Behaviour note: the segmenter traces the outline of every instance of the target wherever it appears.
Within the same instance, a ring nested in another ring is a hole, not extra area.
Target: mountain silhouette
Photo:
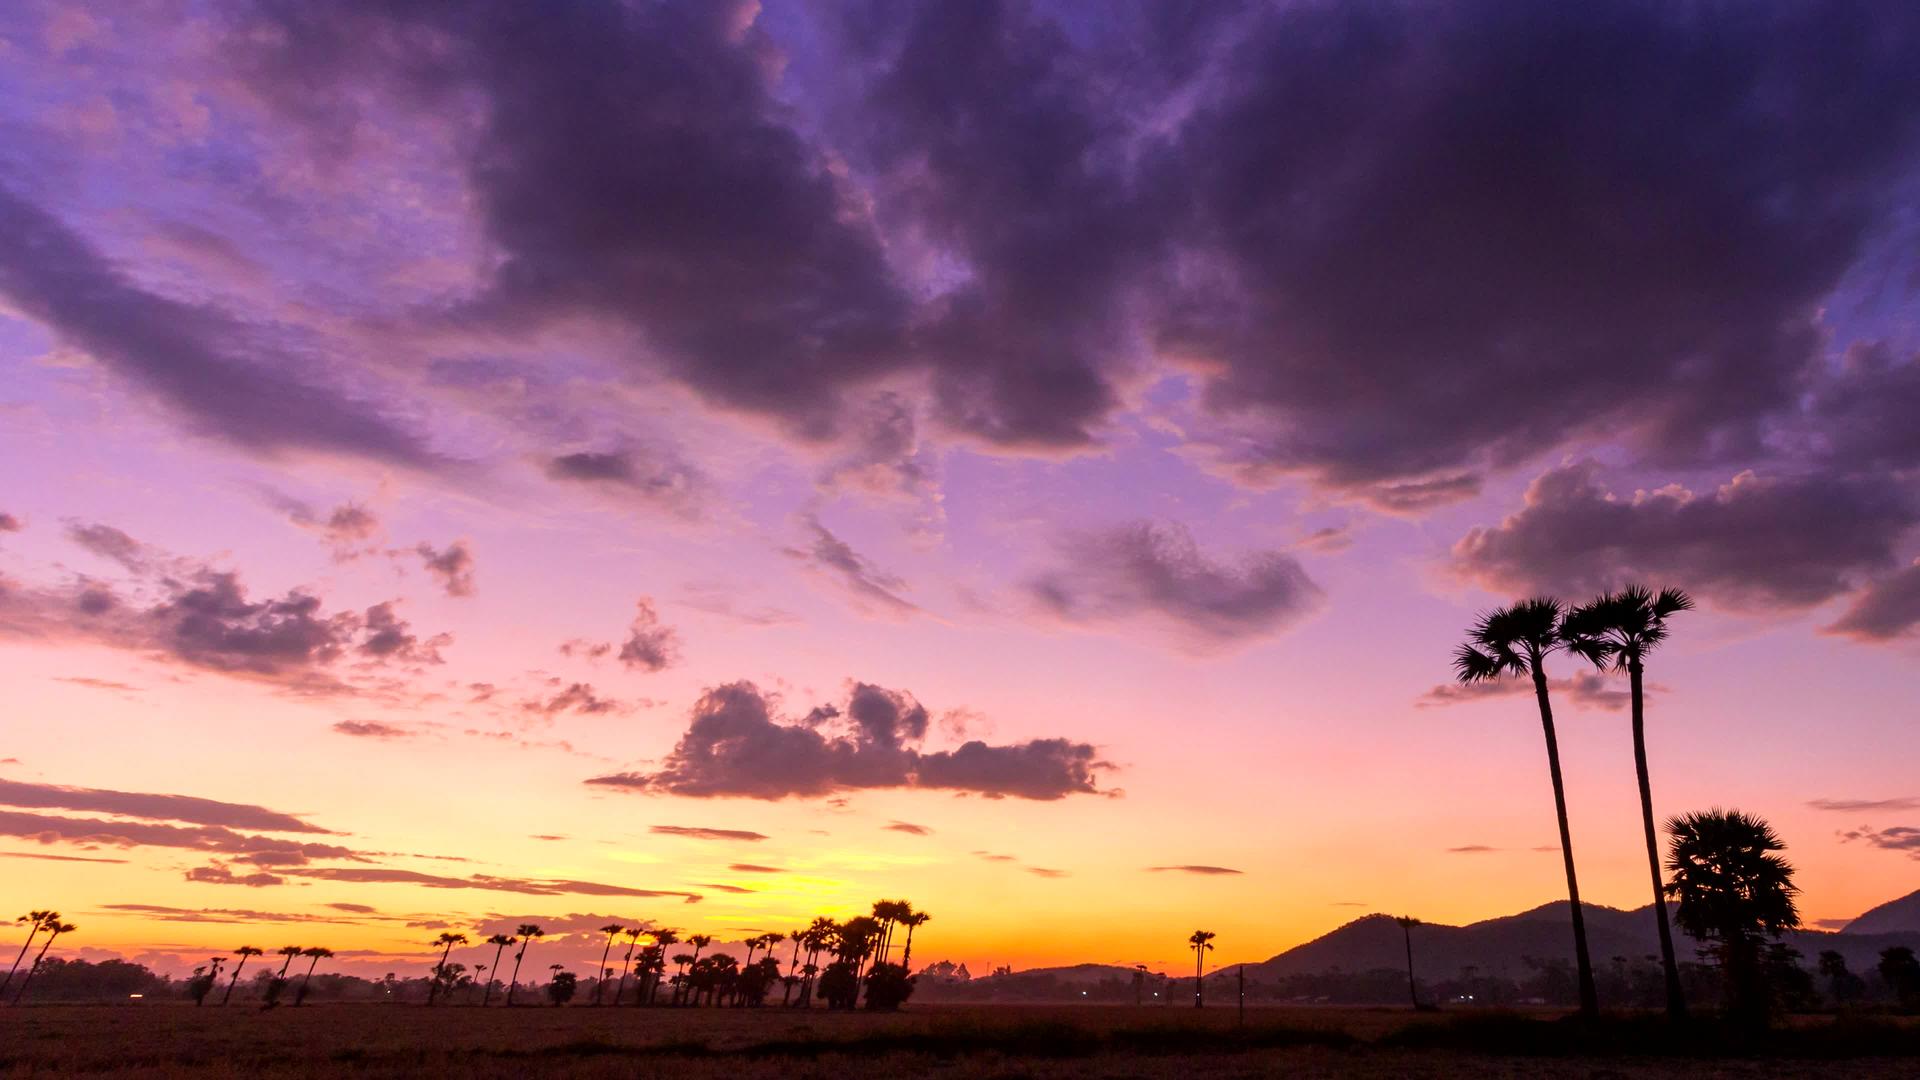
[[[1841,932],[1847,935],[1901,933],[1920,933],[1920,889],[1907,895],[1880,905],[1867,911],[1846,925]]]

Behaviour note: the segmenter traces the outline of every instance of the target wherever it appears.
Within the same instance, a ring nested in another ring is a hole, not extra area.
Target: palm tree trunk
[[[308,992],[308,987],[319,958],[316,954],[311,960],[309,970],[305,975],[301,987],[296,995],[295,1006],[297,1007],[303,1004]]]
[[[603,952],[603,958],[599,973],[600,977],[597,981],[593,1005],[598,1006],[601,1002],[602,993],[607,972],[606,963],[614,936],[613,934],[609,934]]]
[[[50,946],[59,935],[59,931],[56,927],[47,937],[33,964],[26,973],[23,979],[21,987],[17,990],[13,999],[13,1004],[18,1005],[22,999],[32,979],[37,972]]]
[[[1570,905],[1575,948],[1580,1013],[1590,1019],[1598,1016],[1597,995],[1577,879],[1556,731],[1550,702],[1548,684],[1538,655],[1532,658],[1532,675],[1545,738]]]
[[[483,998],[482,1006],[486,1007],[490,1002],[493,981],[497,981],[497,969],[500,958],[504,951],[504,944],[496,947],[496,958],[495,963],[489,970],[489,975]]]
[[[1410,1001],[1412,1006],[1416,1011],[1419,1007],[1414,972],[1413,956],[1411,946],[1410,925],[1402,924],[1405,944]]]
[[[1203,1008],[1203,971],[1204,949],[1196,948],[1196,973],[1195,1000],[1196,1008]]]
[[[5,989],[9,986],[19,964],[29,949],[40,928],[40,923],[36,921],[30,925],[30,932],[7,975],[4,982],[0,982],[0,993],[4,993]]]
[[[437,998],[440,987],[446,973],[446,966],[450,953],[452,942],[448,942],[444,950],[441,964],[437,966],[430,981],[428,1006],[432,1006]]]
[[[910,963],[911,946],[915,925],[909,923],[906,940],[904,944],[903,955],[901,966],[911,975]]]
[[[1628,664],[1630,680],[1632,733],[1644,831],[1654,897],[1654,905],[1664,973],[1668,1016],[1676,1022],[1685,1018],[1686,1006],[1679,978],[1658,851],[1658,835],[1654,818],[1644,734],[1643,667],[1636,656]]]
[[[524,941],[516,955],[516,959],[505,1004],[510,1007],[513,1002],[514,993],[517,988],[517,974],[521,964],[526,946]]]
[[[229,1001],[236,985],[238,977],[248,958],[246,955],[242,955],[241,959],[234,969],[229,985],[222,999],[222,1006],[226,1005]]]

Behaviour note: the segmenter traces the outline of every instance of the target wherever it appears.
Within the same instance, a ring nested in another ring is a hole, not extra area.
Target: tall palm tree
[[[308,972],[304,975],[303,980],[295,998],[296,1007],[302,1004],[308,992],[308,985],[320,959],[333,957],[334,953],[329,949],[322,947],[310,947],[303,950],[303,954],[311,959]]]
[[[1394,917],[1395,922],[1403,929],[1410,1001],[1415,1011],[1420,1008],[1417,992],[1414,972],[1413,953],[1411,947],[1411,929],[1422,924],[1420,919],[1409,916]]]
[[[910,963],[911,949],[914,930],[932,919],[931,914],[924,911],[912,911],[902,919],[902,924],[907,927],[907,933],[901,965],[911,973]]]
[[[1203,970],[1205,953],[1214,949],[1211,942],[1217,935],[1213,932],[1197,929],[1187,940],[1189,946],[1196,954],[1196,971],[1195,1002],[1196,1008],[1203,1007]]]
[[[1589,1019],[1598,1015],[1597,996],[1577,878],[1556,733],[1545,669],[1546,656],[1568,644],[1562,626],[1566,613],[1560,600],[1539,596],[1482,615],[1456,653],[1454,665],[1459,682],[1469,685],[1510,675],[1531,677],[1543,729],[1569,899],[1574,940],[1580,1012]]]
[[[446,977],[451,948],[457,945],[465,945],[469,941],[465,934],[450,932],[441,932],[433,943],[444,946],[442,960],[433,968],[433,976],[429,984],[429,1006],[434,1003],[443,984],[447,982]]]
[[[1633,585],[1605,595],[1568,613],[1563,627],[1570,647],[1600,668],[1624,668],[1629,673],[1632,735],[1644,830],[1665,982],[1668,1016],[1676,1021],[1685,1017],[1686,1008],[1680,982],[1667,907],[1650,786],[1644,732],[1643,665],[1645,654],[1658,647],[1668,637],[1667,618],[1693,608],[1691,597],[1678,589],[1664,589],[1656,595],[1643,586]]]
[[[617,1007],[624,992],[624,987],[630,975],[634,953],[637,946],[638,939],[645,933],[644,928],[638,925],[625,929],[624,933],[629,939],[629,944],[623,959],[623,966],[620,980],[616,988],[616,996],[612,1004]]]
[[[795,984],[798,970],[801,945],[807,934],[806,929],[795,929],[785,936],[793,943],[793,952],[790,962],[787,976],[783,983],[783,1006],[788,1005],[791,994]]]
[[[55,922],[59,921],[59,913],[51,910],[35,910],[17,918],[14,922],[27,924],[29,928],[29,935],[18,954],[4,981],[0,981],[0,995],[10,985],[14,974],[38,933],[50,921]]]
[[[607,938],[603,953],[603,959],[600,968],[600,978],[596,981],[593,1005],[598,1006],[601,1002],[602,991],[608,970],[606,964],[615,937],[626,931],[626,927],[616,922],[602,927],[600,931],[607,934]]]
[[[521,940],[520,949],[516,952],[513,973],[506,999],[506,1005],[510,1007],[513,1003],[514,992],[517,987],[517,975],[526,950],[534,939],[544,936],[544,931],[537,924],[520,924],[516,930]]]
[[[482,1007],[486,1007],[490,1002],[493,984],[497,979],[497,972],[501,955],[506,947],[516,944],[516,939],[509,935],[496,933],[486,939],[485,944],[496,944],[496,958],[491,969],[495,974],[489,977],[483,995]]]
[[[42,920],[41,928],[48,933],[33,963],[23,977],[22,982],[13,999],[13,1004],[18,1005],[23,997],[34,976],[40,968],[50,947],[60,935],[78,930],[75,924],[60,922],[57,916]]]
[[[1767,821],[1733,810],[1714,810],[1671,818],[1666,825],[1672,838],[1668,864],[1673,876],[1666,895],[1677,901],[1676,921],[1695,938],[1714,943],[1726,981],[1728,1010],[1738,1019],[1764,1024],[1768,1008],[1767,977],[1762,968],[1762,938],[1776,938],[1800,925],[1792,866],[1777,854],[1785,847]]]
[[[679,930],[669,928],[663,928],[649,933],[654,942],[653,947],[657,952],[654,969],[648,983],[646,1001],[651,1002],[657,999],[657,992],[664,975],[665,964],[667,963],[667,950],[681,941]]]
[[[250,957],[263,955],[264,950],[251,946],[243,946],[233,951],[240,959],[232,972],[230,983],[223,996],[222,1001],[223,1006],[229,1002],[241,971]]]
[[[296,945],[290,945],[279,948],[276,952],[286,958],[283,962],[283,967],[278,977],[284,979],[293,959],[304,954],[304,947]]]

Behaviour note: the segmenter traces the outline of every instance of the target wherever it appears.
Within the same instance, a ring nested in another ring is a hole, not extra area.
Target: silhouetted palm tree
[[[1590,1019],[1598,1014],[1598,1002],[1578,886],[1556,732],[1545,669],[1546,656],[1567,644],[1561,629],[1565,611],[1559,600],[1541,596],[1484,614],[1469,632],[1469,641],[1458,648],[1454,664],[1458,681],[1468,685],[1509,675],[1531,677],[1544,734],[1570,906],[1574,942],[1580,1011]]]
[[[645,1002],[651,1002],[657,1000],[657,992],[664,975],[668,949],[681,940],[678,930],[667,928],[652,931],[649,935],[653,940],[653,971],[649,978]]]
[[[791,994],[797,980],[801,947],[807,933],[805,929],[797,929],[790,932],[785,937],[793,943],[793,952],[790,960],[788,973],[783,982],[783,1006],[788,1005]]]
[[[516,939],[510,935],[496,933],[486,939],[485,944],[496,944],[496,958],[491,970],[494,974],[489,976],[483,996],[482,1006],[485,1007],[489,1004],[494,983],[497,979],[497,972],[501,956],[505,947],[516,944]]]
[[[516,930],[521,940],[521,945],[515,956],[515,964],[506,999],[506,1005],[511,1007],[517,985],[517,975],[525,953],[534,939],[544,936],[544,932],[537,924],[520,924]]]
[[[694,950],[689,961],[690,968],[698,965],[701,951],[706,947],[710,945],[712,940],[710,935],[702,935],[696,934],[687,938],[687,943],[693,946]],[[686,995],[685,1003],[694,1005],[690,995]]]
[[[1625,668],[1629,675],[1632,735],[1646,846],[1650,869],[1669,1017],[1682,1019],[1686,1012],[1665,899],[1667,891],[1662,878],[1644,734],[1643,662],[1646,653],[1656,648],[1668,637],[1667,618],[1695,606],[1687,593],[1676,589],[1664,589],[1656,595],[1643,586],[1631,585],[1617,592],[1606,594],[1569,612],[1563,626],[1569,647],[1601,668]]]
[[[1417,1010],[1421,1007],[1417,994],[1414,970],[1413,953],[1411,947],[1411,929],[1422,924],[1420,919],[1409,916],[1399,916],[1393,920],[1403,929],[1410,1001],[1413,1007]]]
[[[600,931],[607,934],[602,963],[600,967],[600,978],[596,981],[594,998],[592,1004],[597,1007],[601,1002],[602,991],[608,970],[606,964],[615,937],[624,932],[627,928],[620,924],[615,923],[601,927]]]
[[[642,926],[633,926],[624,930],[625,935],[629,938],[629,944],[623,959],[623,965],[620,979],[616,987],[616,996],[612,1004],[617,1008],[624,992],[624,988],[632,969],[632,962],[638,940],[645,932]]]
[[[1196,953],[1196,969],[1195,1002],[1196,1008],[1203,1007],[1203,977],[1204,959],[1206,952],[1213,950],[1212,940],[1217,936],[1213,931],[1197,930],[1187,940],[1188,945]]]
[[[304,976],[300,987],[296,994],[295,1003],[296,1007],[302,1004],[308,992],[308,987],[315,968],[320,959],[332,957],[334,953],[329,949],[322,947],[310,947],[303,950],[302,954],[310,958],[309,970]]]
[[[229,1002],[241,971],[250,957],[254,956],[263,955],[264,950],[250,946],[243,946],[233,951],[240,959],[233,970],[228,988],[223,996],[222,1003],[223,1007]]]
[[[434,1003],[443,985],[450,981],[446,978],[448,961],[452,946],[468,944],[467,935],[451,932],[442,932],[433,943],[443,945],[443,959],[435,965],[429,985],[429,1006]],[[452,987],[448,986],[449,996]]]
[[[15,993],[12,1003],[18,1006],[33,978],[38,971],[50,947],[60,935],[73,932],[78,929],[75,924],[60,922],[57,916],[50,913],[51,917],[43,920],[40,927],[48,933],[37,956],[23,977],[21,985]]]
[[[1761,960],[1761,941],[1799,927],[1800,920],[1794,900],[1793,867],[1777,854],[1785,847],[1766,821],[1737,811],[1717,809],[1670,818],[1666,825],[1671,837],[1668,864],[1673,879],[1666,887],[1666,896],[1678,901],[1675,918],[1690,935],[1715,945],[1727,983],[1727,1001],[1731,1014],[1750,1022],[1764,1022],[1768,1006],[1767,979]]]
[[[29,934],[11,967],[4,981],[0,981],[0,995],[10,985],[16,971],[36,936],[48,922],[58,922],[60,913],[50,910],[35,910],[17,918],[16,924],[23,923],[29,925]]]
[[[914,931],[917,927],[930,921],[932,917],[929,913],[922,911],[910,911],[901,921],[907,928],[907,936],[905,941],[901,966],[911,973],[910,962],[912,940]]]

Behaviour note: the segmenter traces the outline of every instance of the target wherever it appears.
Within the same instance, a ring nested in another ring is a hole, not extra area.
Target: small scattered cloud
[[[623,501],[633,501],[651,509],[686,519],[699,518],[707,498],[707,481],[701,472],[677,453],[661,447],[632,447],[615,451],[580,451],[552,457],[545,465],[546,474],[554,480],[594,486]]]
[[[934,831],[931,827],[922,825],[898,821],[894,821],[882,828],[886,830],[899,832],[917,836],[925,836],[932,835]]]
[[[1824,811],[1853,813],[1887,811],[1899,811],[1920,809],[1920,797],[1893,797],[1881,799],[1838,799],[1824,798],[1811,800],[1806,804],[1811,808]]]
[[[417,737],[418,731],[378,721],[341,720],[333,724],[331,728],[334,732],[352,737],[388,740]]]
[[[1070,873],[1064,870],[1044,867],[1030,866],[1022,868],[1028,873],[1039,877],[1052,879],[1068,877]]]
[[[1839,834],[1843,842],[1861,842],[1873,847],[1890,850],[1904,851],[1914,858],[1920,859],[1920,827],[1896,827],[1881,829],[1863,826],[1857,829],[1844,831]]]
[[[801,515],[800,522],[809,539],[804,546],[782,548],[784,554],[833,581],[850,597],[860,612],[897,618],[919,613],[921,608],[901,595],[910,588],[905,580],[881,568],[823,525],[814,514]]]
[[[1885,642],[1912,637],[1920,626],[1920,559],[1909,566],[1871,582],[1855,596],[1848,608],[1836,622],[1825,628],[1825,632],[1869,642]]]
[[[423,541],[413,549],[421,559],[425,569],[438,580],[447,595],[453,597],[471,597],[477,592],[474,576],[476,561],[465,540],[456,540],[443,549],[436,550],[431,544]]]
[[[1618,711],[1629,706],[1631,695],[1620,678],[1595,671],[1582,670],[1569,677],[1549,680],[1549,688],[1556,701],[1565,700],[1576,706]],[[1456,682],[1436,684],[1414,702],[1417,708],[1432,708],[1507,697],[1532,696],[1535,690],[1530,679],[1503,678],[1466,684]],[[1643,687],[1643,695],[1651,699],[1665,692],[1665,688],[1656,684]]]
[[[719,841],[752,842],[759,842],[771,839],[768,835],[753,831],[732,829],[670,825],[653,825],[649,830],[652,834],[673,836],[691,839]]]
[[[748,863],[735,863],[730,865],[728,869],[735,872],[765,874],[775,874],[787,872],[782,868]]]
[[[233,803],[185,795],[130,792],[0,780],[0,806],[102,813],[146,819],[268,831],[319,834],[328,832],[294,815],[251,804]]]
[[[1146,868],[1151,872],[1170,872],[1204,876],[1241,875],[1243,871],[1225,867],[1200,864],[1187,864],[1183,865],[1158,866]]]

